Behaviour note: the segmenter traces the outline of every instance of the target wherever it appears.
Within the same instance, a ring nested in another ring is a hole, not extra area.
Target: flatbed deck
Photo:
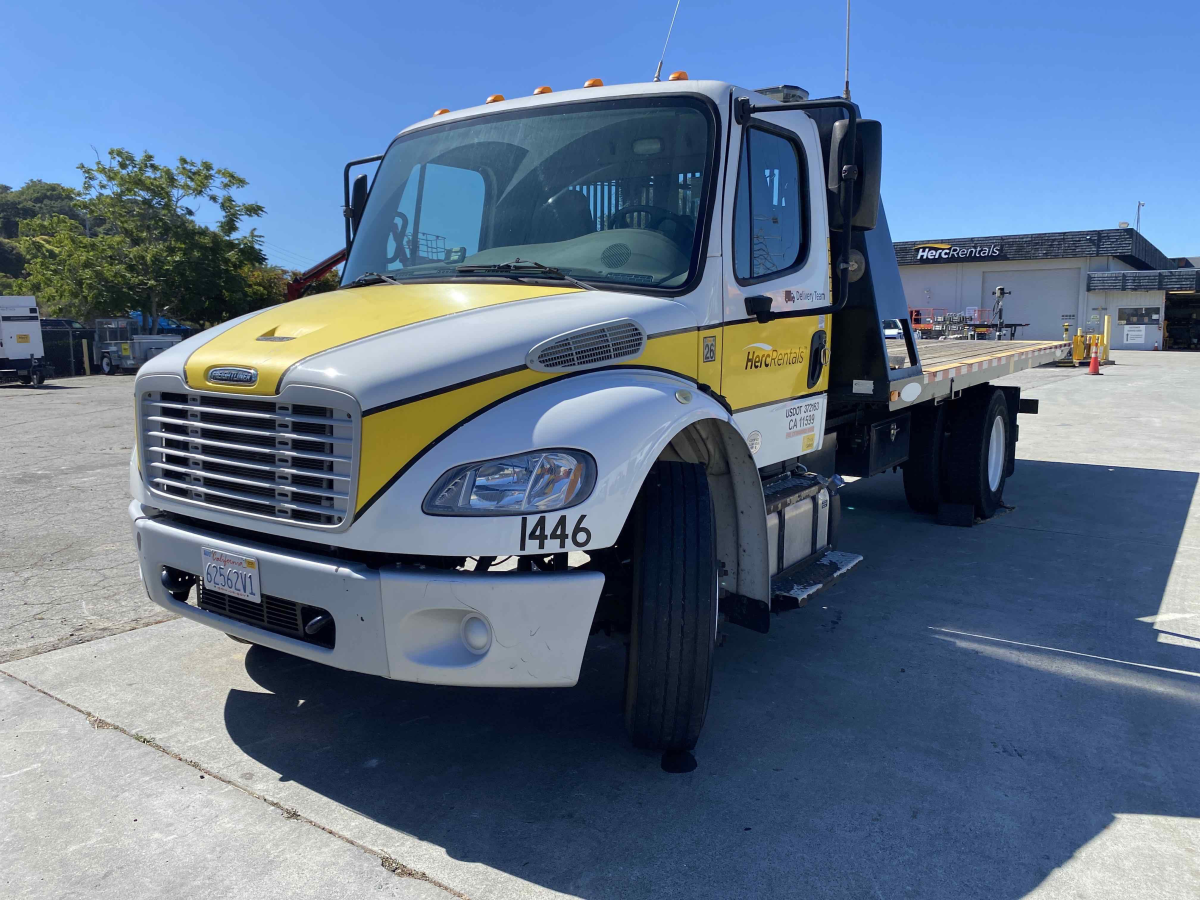
[[[956,394],[963,389],[1007,375],[1055,361],[1070,353],[1071,344],[1063,341],[978,341],[974,340],[922,341],[915,342],[922,366],[922,375],[892,383],[891,409],[899,409],[934,398]],[[910,384],[916,384],[921,390],[911,401],[900,400],[899,395]]]

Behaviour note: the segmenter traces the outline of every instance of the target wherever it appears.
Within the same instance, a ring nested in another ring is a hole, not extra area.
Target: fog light
[[[479,655],[485,654],[490,647],[491,639],[491,627],[480,615],[471,614],[463,618],[460,628],[463,644],[473,653]]]

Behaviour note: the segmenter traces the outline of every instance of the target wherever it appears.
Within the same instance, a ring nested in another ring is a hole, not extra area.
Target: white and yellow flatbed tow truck
[[[343,669],[414,682],[469,686],[569,686],[576,682],[588,636],[601,628],[629,635],[625,716],[635,744],[666,750],[691,749],[705,720],[719,620],[766,632],[773,613],[794,607],[861,557],[837,552],[841,476],[867,476],[901,465],[910,502],[918,510],[986,518],[996,510],[1013,463],[1017,411],[1037,411],[1012,388],[992,388],[988,379],[1061,357],[1063,342],[914,342],[880,198],[881,128],[845,99],[815,100],[791,86],[758,91],[680,76],[666,82],[552,91],[437,115],[403,130],[380,158],[372,180],[346,178],[347,256],[341,289],[242,316],[189,339],[144,364],[136,379],[137,445],[130,465],[130,514],[147,592],[157,604],[233,637]],[[884,339],[883,319],[904,322],[900,340]]]

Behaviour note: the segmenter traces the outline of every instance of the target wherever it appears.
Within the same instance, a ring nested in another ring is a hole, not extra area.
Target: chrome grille
[[[291,402],[283,398],[262,399],[191,392],[145,391],[141,396],[142,470],[150,488],[158,493],[216,509],[294,522],[311,527],[336,528],[346,523],[352,512],[357,411],[337,392],[305,388],[305,399],[329,399],[329,405]]]
[[[640,326],[632,320],[624,319],[586,328],[560,335],[540,344],[531,351],[527,359],[528,367],[542,371],[565,371],[601,365],[608,362],[637,357],[642,353],[647,337]]]

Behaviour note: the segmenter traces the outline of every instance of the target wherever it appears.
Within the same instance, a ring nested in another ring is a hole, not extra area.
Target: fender
[[[581,524],[589,536],[580,543],[546,545],[545,553],[610,547],[616,541],[651,465],[660,457],[705,463],[714,486],[719,551],[737,593],[766,601],[769,596],[764,503],[759,476],[748,448],[726,409],[685,377],[631,365],[583,372],[519,393],[463,423],[426,450],[349,528],[355,547],[382,552],[440,556],[520,554],[522,515],[460,517],[427,515],[419,511],[427,493],[441,474],[458,465],[544,448],[559,447],[586,450],[597,462],[597,484],[586,501],[561,513],[546,514],[548,523],[565,514],[568,534]]]

